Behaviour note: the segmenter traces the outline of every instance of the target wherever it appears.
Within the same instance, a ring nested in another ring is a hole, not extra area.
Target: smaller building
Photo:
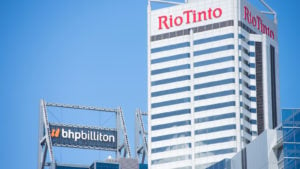
[[[231,159],[225,159],[205,169],[300,169],[300,109],[283,109],[282,114],[281,125],[275,129],[270,129],[266,130]]]
[[[287,169],[299,169],[300,167],[300,109],[283,109],[282,112],[282,130],[283,136],[281,141],[283,142],[283,158],[280,162],[282,168]]]

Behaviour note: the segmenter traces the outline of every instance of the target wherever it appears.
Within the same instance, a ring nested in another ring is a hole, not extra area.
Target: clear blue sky
[[[18,169],[32,169],[37,167],[38,120],[39,100],[44,97],[45,101],[106,107],[114,107],[121,106],[124,111],[131,142],[134,143],[134,110],[139,107],[146,111],[147,105],[147,59],[146,0],[106,0],[1,0],[0,5],[0,122],[1,127],[0,140],[0,160],[1,168]],[[300,1],[291,2],[274,0],[266,0],[278,13],[279,27],[280,77],[281,108],[300,108],[300,79],[298,43],[300,26],[299,21],[299,9]],[[259,1],[252,0],[255,4]]]

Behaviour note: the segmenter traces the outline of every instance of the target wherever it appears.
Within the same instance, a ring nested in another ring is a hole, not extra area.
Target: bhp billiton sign
[[[68,147],[82,148],[97,149],[110,150],[115,151],[117,148],[117,133],[116,129],[97,128],[89,127],[81,127],[65,125],[57,124],[50,124],[50,133],[53,146]]]

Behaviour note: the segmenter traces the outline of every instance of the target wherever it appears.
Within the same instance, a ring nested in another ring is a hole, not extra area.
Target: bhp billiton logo
[[[114,143],[116,140],[115,136],[110,134],[105,134],[100,131],[88,131],[90,130],[83,131],[85,130],[77,131],[72,131],[72,129],[68,129],[66,130],[63,128],[57,128],[51,130],[51,137],[54,138],[60,138],[60,134],[62,139],[71,139],[76,142],[76,141],[81,140],[98,141],[103,142],[107,142]]]
[[[58,138],[60,133],[60,128],[56,128],[58,129],[52,129],[51,136],[52,137]]]

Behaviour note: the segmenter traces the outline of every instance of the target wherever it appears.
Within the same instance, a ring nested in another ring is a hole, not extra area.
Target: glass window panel
[[[290,128],[284,128],[283,130],[283,134],[284,140],[282,141],[287,142],[294,142],[294,130]]]
[[[282,110],[282,118],[283,126],[293,126],[293,112],[290,110]]]
[[[295,137],[295,142],[296,142],[300,143],[300,128],[296,128],[294,129]]]

